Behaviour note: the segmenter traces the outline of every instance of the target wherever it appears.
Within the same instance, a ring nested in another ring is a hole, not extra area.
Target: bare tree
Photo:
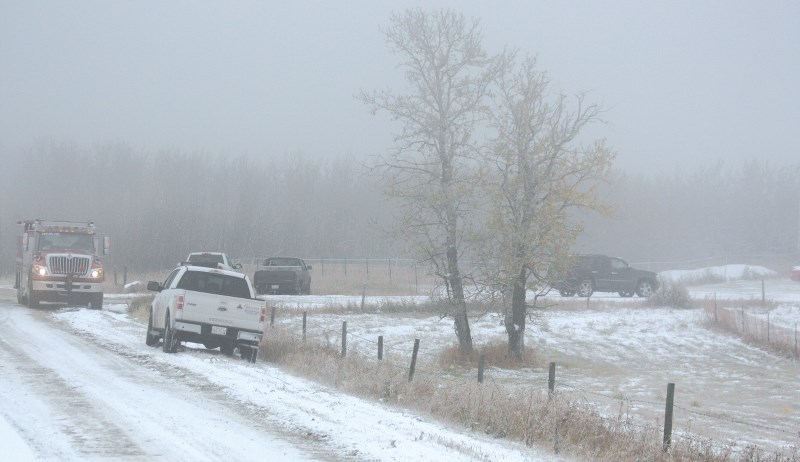
[[[490,84],[504,64],[504,57],[489,57],[482,47],[482,38],[477,20],[468,20],[462,15],[451,10],[442,10],[432,14],[414,8],[392,16],[389,27],[384,31],[390,50],[402,59],[401,65],[410,88],[407,94],[397,95],[388,90],[371,93],[361,92],[361,100],[371,107],[373,113],[384,111],[402,124],[402,131],[395,137],[396,147],[390,154],[380,159],[376,168],[382,172],[387,192],[401,203],[397,232],[409,241],[420,258],[431,265],[444,284],[453,310],[454,325],[461,353],[472,353],[472,340],[467,315],[462,272],[458,262],[463,251],[462,243],[473,198],[477,149],[473,140],[473,134]]]
[[[604,209],[598,202],[594,184],[606,175],[614,156],[601,140],[584,147],[577,142],[577,137],[588,124],[599,121],[600,106],[585,103],[583,95],[577,95],[573,107],[565,95],[548,95],[548,80],[545,74],[537,70],[534,59],[528,58],[521,65],[498,77],[497,93],[489,115],[496,133],[488,158],[487,198],[489,206],[487,232],[481,248],[491,253],[492,264],[496,267],[495,278],[504,295],[505,325],[509,341],[509,354],[522,360],[527,312],[526,295],[532,277],[536,283],[545,281],[547,269],[564,257],[579,231],[579,226],[569,222],[568,210],[575,207]]]

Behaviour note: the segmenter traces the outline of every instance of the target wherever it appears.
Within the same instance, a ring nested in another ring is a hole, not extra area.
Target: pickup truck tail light
[[[260,323],[265,323],[266,317],[266,305],[262,305],[260,313]]]
[[[177,295],[176,298],[176,309],[179,310],[183,310],[184,306],[184,295]]]

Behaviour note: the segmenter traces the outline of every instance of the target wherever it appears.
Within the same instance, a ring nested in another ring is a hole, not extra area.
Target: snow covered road
[[[9,302],[0,302],[2,333],[0,340],[0,416],[8,425],[0,427],[0,444],[21,439],[28,448],[13,456],[16,461],[32,454],[36,460],[381,460],[479,460],[496,461],[562,459],[520,445],[456,431],[421,417],[340,394],[319,385],[291,376],[263,363],[251,364],[210,351],[189,348],[173,356],[143,345],[144,327],[122,314],[46,305],[40,310],[32,310]],[[10,427],[17,435],[7,434]]]
[[[217,460],[230,457],[236,460],[250,460],[257,454],[296,460],[321,459],[325,455],[321,448],[300,449],[297,443],[278,436],[261,422],[255,422],[224,395],[219,388],[183,370],[157,363],[149,363],[133,355],[123,355],[59,328],[52,318],[51,309],[34,310],[6,304],[0,307],[4,312],[2,337],[0,341],[0,399],[2,416],[18,433],[40,460],[106,460],[110,458],[130,460]]]

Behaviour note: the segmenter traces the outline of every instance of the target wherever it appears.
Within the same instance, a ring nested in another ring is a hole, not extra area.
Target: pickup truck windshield
[[[212,264],[220,263],[224,263],[222,255],[216,254],[195,254],[189,256],[189,262],[196,263],[214,263]]]
[[[178,289],[182,289],[195,291],[241,298],[250,298],[251,296],[248,286],[244,278],[220,274],[197,271],[187,271],[176,286]]]

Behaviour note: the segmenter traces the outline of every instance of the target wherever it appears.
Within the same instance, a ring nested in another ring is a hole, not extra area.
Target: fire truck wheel
[[[101,310],[103,305],[103,293],[97,293],[99,294],[94,294],[90,296],[89,304],[89,308],[95,310]]]
[[[31,308],[38,308],[40,304],[38,295],[33,291],[31,290],[28,295],[28,306]]]

